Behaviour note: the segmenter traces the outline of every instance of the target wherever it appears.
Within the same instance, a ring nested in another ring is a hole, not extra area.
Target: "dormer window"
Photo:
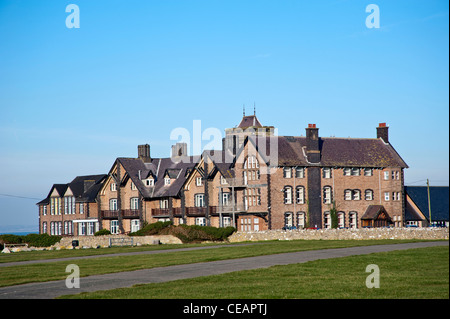
[[[170,184],[171,181],[169,177],[165,177],[164,180],[164,185],[170,185]]]
[[[144,182],[146,186],[154,186],[154,179],[146,179]]]

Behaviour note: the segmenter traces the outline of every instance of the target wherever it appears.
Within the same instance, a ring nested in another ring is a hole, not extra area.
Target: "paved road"
[[[0,299],[49,299],[64,295],[126,287],[137,284],[156,283],[196,277],[213,275],[245,270],[272,267],[270,266],[293,264],[322,259],[343,257],[390,251],[437,246],[449,246],[449,241],[441,241],[437,242],[426,242],[356,247],[297,252],[226,260],[182,265],[171,266],[101,275],[96,275],[80,278],[80,288],[67,289],[64,280],[41,283],[34,283],[0,288]]]

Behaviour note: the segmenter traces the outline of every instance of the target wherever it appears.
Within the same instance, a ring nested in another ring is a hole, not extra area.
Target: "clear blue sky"
[[[325,0],[321,1],[277,0],[232,0],[108,1],[98,0],[40,1],[0,0],[0,194],[43,199],[53,183],[68,183],[77,175],[107,173],[116,157],[136,157],[138,144],[149,143],[153,157],[168,157],[171,144],[170,132],[178,126],[192,131],[193,120],[201,120],[203,130],[210,127],[224,129],[238,124],[242,115],[242,104],[252,114],[254,102],[261,124],[277,126],[279,135],[302,135],[308,123],[316,123],[321,136],[354,137],[375,137],[377,123],[386,122],[390,125],[390,141],[410,167],[406,172],[406,185],[424,185],[427,178],[435,185],[449,185],[449,41],[449,1]],[[0,195],[0,228],[12,225],[37,225],[37,200]],[[380,29],[367,29],[365,7],[373,2],[380,8]],[[80,29],[67,29],[65,7],[71,3],[77,4],[80,10]]]

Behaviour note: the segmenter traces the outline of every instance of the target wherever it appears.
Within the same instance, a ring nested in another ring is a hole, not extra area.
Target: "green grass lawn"
[[[340,258],[320,260],[284,266],[276,266],[265,269],[242,271],[220,275],[173,281],[164,283],[140,285],[133,287],[68,296],[65,298],[115,298],[192,299],[202,298],[209,299],[320,299],[345,298],[406,299],[449,299],[449,247],[433,247],[429,248],[414,249]],[[377,264],[380,270],[380,288],[367,288],[365,283],[368,275],[365,271],[368,264]]]

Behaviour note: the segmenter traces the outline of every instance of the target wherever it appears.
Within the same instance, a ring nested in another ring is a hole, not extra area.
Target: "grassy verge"
[[[312,298],[317,299],[344,299],[349,298],[366,299],[449,299],[449,247],[434,247],[429,248],[414,249],[332,259],[321,260],[284,266],[276,266],[265,269],[243,271],[220,275],[173,281],[164,283],[140,285],[133,287],[68,296],[65,298],[117,298],[192,299],[202,298],[207,299],[308,299]],[[380,270],[380,288],[367,288],[365,283],[368,275],[365,271],[368,264],[377,264]]]
[[[32,282],[39,282],[64,279],[68,276],[65,269],[68,264],[77,264],[80,268],[80,273],[81,277],[93,275],[152,268],[183,264],[238,258],[272,254],[319,249],[339,248],[370,245],[402,243],[413,241],[395,240],[376,240],[353,241],[349,240],[323,241],[319,240],[315,241],[295,240],[297,241],[285,241],[263,242],[255,245],[243,246],[224,245],[220,248],[178,252],[166,252],[159,254],[147,254],[127,256],[120,256],[53,262],[42,264],[19,265],[0,268],[2,276],[0,276],[0,287],[20,284]],[[176,245],[180,248],[186,246],[182,245]],[[78,252],[76,251],[66,251],[69,252]]]

